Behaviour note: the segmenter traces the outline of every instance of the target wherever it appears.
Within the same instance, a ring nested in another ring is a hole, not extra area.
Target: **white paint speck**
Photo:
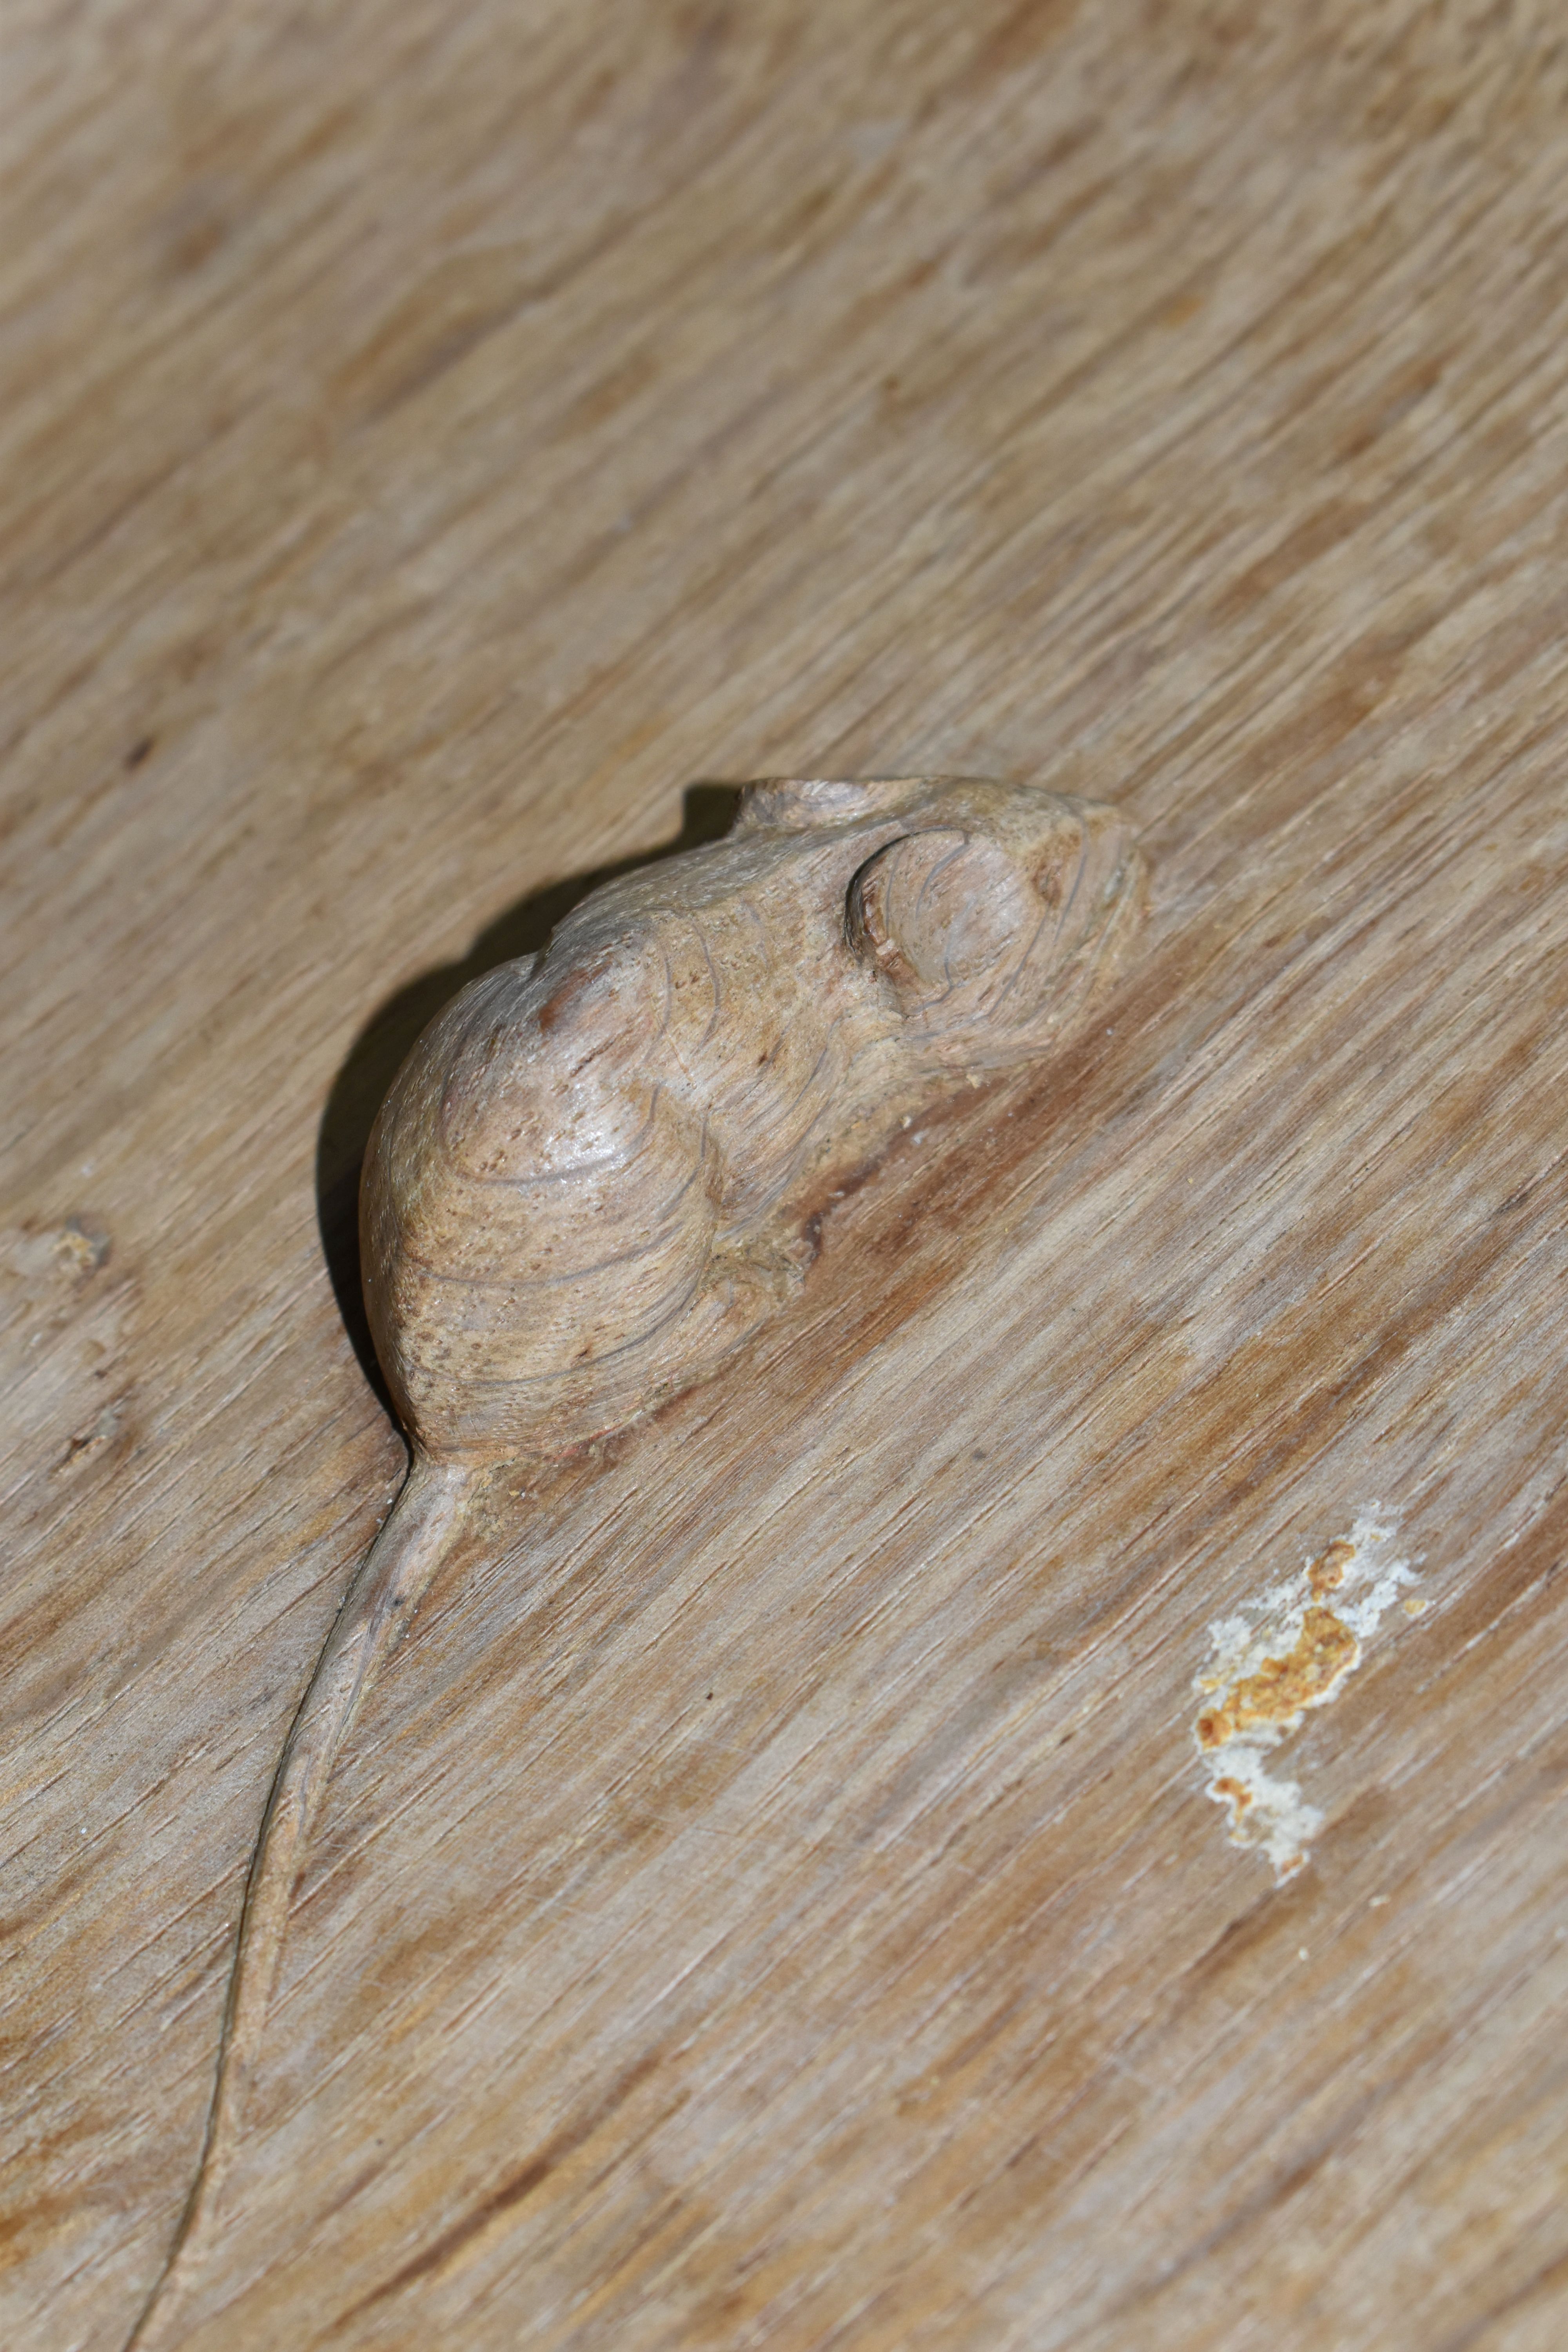
[[[1307,1709],[1330,1703],[1362,1662],[1365,1643],[1404,1589],[1415,1581],[1415,1569],[1395,1554],[1396,1517],[1373,1502],[1357,1513],[1351,1534],[1233,1614],[1209,1624],[1210,1655],[1193,1685],[1205,1702],[1193,1733],[1205,1776],[1205,1794],[1229,1810],[1228,1840],[1237,1847],[1259,1849],[1273,1866],[1277,1884],[1283,1884],[1304,1867],[1325,1816],[1304,1798],[1299,1783],[1273,1777],[1264,1759],[1300,1726]],[[1314,1629],[1328,1633],[1331,1642],[1313,1645]],[[1410,1614],[1426,1605],[1405,1603]]]

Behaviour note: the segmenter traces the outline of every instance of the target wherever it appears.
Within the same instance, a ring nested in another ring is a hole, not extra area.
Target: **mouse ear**
[[[853,877],[846,902],[846,935],[855,955],[891,982],[909,1010],[931,1005],[951,992],[1009,970],[1028,932],[1031,894],[1026,877],[1000,845],[953,828],[933,828],[897,838],[867,861]]]
[[[929,788],[931,780],[919,778],[774,779],[752,781],[742,787],[733,833],[739,835],[765,830],[804,831],[840,825],[900,809]]]

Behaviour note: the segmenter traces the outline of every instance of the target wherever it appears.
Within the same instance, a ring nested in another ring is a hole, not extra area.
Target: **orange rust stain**
[[[1327,1593],[1339,1588],[1343,1580],[1345,1570],[1355,1557],[1355,1547],[1350,1542],[1342,1538],[1332,1543],[1309,1569],[1309,1581],[1314,1596],[1320,1600]]]
[[[1228,1775],[1215,1779],[1211,1785],[1213,1793],[1228,1799],[1233,1805],[1237,1816],[1253,1802],[1253,1793],[1242,1782]]]
[[[1223,1745],[1253,1725],[1287,1723],[1313,1701],[1323,1696],[1357,1657],[1358,1645],[1353,1633],[1328,1609],[1319,1604],[1305,1611],[1300,1635],[1286,1658],[1266,1657],[1257,1673],[1243,1679],[1219,1706],[1205,1711],[1195,1727],[1199,1746],[1209,1750]]]

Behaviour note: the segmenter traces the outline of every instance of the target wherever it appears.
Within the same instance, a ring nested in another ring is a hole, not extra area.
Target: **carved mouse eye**
[[[860,961],[889,977],[903,998],[927,1004],[956,986],[979,979],[1005,961],[1029,919],[1030,889],[1020,871],[999,846],[951,828],[932,828],[889,843],[856,873],[847,897],[845,934]]]

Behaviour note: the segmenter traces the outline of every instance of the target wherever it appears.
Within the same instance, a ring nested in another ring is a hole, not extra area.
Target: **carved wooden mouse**
[[[975,779],[767,782],[750,786],[727,839],[610,882],[573,910],[541,957],[502,965],[462,991],[424,1033],[395,1079],[373,1131],[361,1183],[363,1262],[370,1327],[413,1453],[407,1482],[345,1597],[286,1741],[258,1839],[238,1931],[216,2081],[197,2178],[165,2269],[130,2341],[146,2352],[172,2319],[209,2227],[261,2039],[295,1880],[339,1746],[368,1677],[434,1573],[487,1465],[570,1452],[710,1376],[799,1286],[812,1253],[802,1228],[838,1178],[875,1159],[902,1125],[958,1083],[1040,1057],[1071,1024],[1139,918],[1144,866],[1118,813],[1091,803]]]

